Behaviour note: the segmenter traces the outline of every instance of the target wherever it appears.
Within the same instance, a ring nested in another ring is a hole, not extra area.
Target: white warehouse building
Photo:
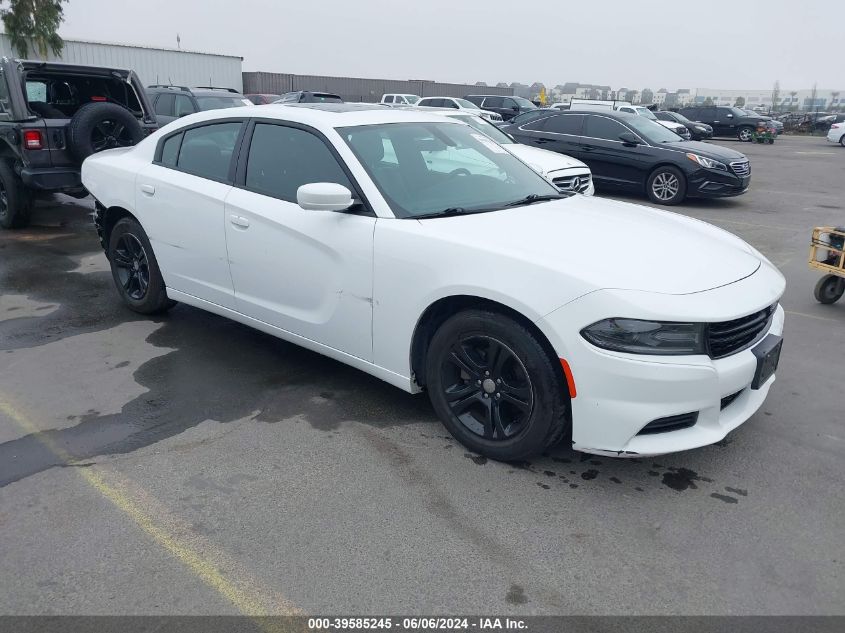
[[[144,85],[167,84],[190,86],[211,86],[231,88],[242,91],[242,57],[213,53],[206,53],[140,46],[64,39],[64,48],[59,56],[49,54],[46,60],[72,64],[100,66],[135,70]],[[0,56],[10,58],[19,57],[13,52],[8,35],[0,32]],[[39,59],[37,55],[30,51],[29,59]]]

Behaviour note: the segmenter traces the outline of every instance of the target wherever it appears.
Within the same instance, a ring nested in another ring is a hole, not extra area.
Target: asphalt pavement
[[[740,198],[690,202],[674,210],[735,232],[766,254],[787,277],[785,346],[778,376],[764,407],[716,446],[652,459],[617,460],[580,454],[563,447],[525,465],[496,463],[468,453],[441,426],[424,396],[412,396],[345,366],[225,319],[180,304],[164,317],[144,318],[120,305],[90,219],[91,203],[59,196],[38,206],[30,229],[0,233],[0,614],[235,614],[240,613],[455,614],[845,614],[845,467],[844,389],[845,303],[822,307],[811,294],[819,275],[806,264],[812,226],[845,223],[845,150],[820,138],[781,137],[773,146],[718,140],[752,158],[752,189]]]

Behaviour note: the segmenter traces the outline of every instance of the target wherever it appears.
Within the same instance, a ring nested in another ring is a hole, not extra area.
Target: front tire
[[[30,223],[31,199],[23,184],[8,163],[0,160],[0,227],[7,229],[25,228]]]
[[[753,128],[746,126],[744,126],[739,128],[737,135],[738,140],[742,142],[751,142],[753,135]]]
[[[686,195],[686,179],[682,172],[677,168],[670,166],[664,166],[658,168],[649,176],[646,187],[648,196],[653,203],[664,205],[676,205],[683,201]]]
[[[115,284],[123,301],[131,310],[143,314],[153,314],[165,311],[176,303],[167,298],[165,285],[147,235],[139,223],[133,218],[126,217],[118,221],[112,229],[109,240],[108,255]]]
[[[842,147],[845,147],[845,134],[843,134],[842,138],[841,136],[839,142]]]
[[[449,318],[433,336],[426,359],[426,387],[435,412],[452,435],[471,451],[501,461],[519,461],[535,456],[561,440],[571,429],[568,393],[561,377],[562,372],[534,335],[516,321],[498,313],[481,310],[469,310]]]
[[[818,282],[815,288],[814,293],[816,300],[823,304],[832,304],[838,301],[845,293],[845,279],[832,274],[828,274],[821,278]]]

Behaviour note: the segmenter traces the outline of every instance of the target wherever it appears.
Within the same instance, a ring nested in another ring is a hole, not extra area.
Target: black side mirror
[[[640,144],[640,139],[634,134],[630,132],[626,132],[619,135],[619,140],[627,147],[632,147],[636,146]]]
[[[511,109],[515,112],[519,112],[520,109],[518,105],[513,105]]]

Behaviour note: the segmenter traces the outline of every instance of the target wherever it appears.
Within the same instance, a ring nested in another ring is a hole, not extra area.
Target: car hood
[[[691,294],[730,284],[752,275],[761,265],[761,259],[752,248],[739,238],[712,225],[676,214],[627,203],[592,197],[574,196],[566,199],[493,212],[418,221],[429,237],[460,244],[471,259],[473,250],[495,255],[499,266],[505,267],[508,275],[530,275],[539,268],[561,274],[561,284],[568,278],[577,279],[588,291],[611,288],[671,294]]]
[[[657,146],[667,149],[675,150],[681,152],[690,152],[718,160],[724,162],[747,160],[745,155],[732,149],[710,143],[706,143],[697,141],[682,141],[668,144],[662,144]]]
[[[547,150],[517,143],[506,145],[502,146],[526,163],[545,174],[553,171],[574,168],[588,168],[583,162],[572,157]]]

